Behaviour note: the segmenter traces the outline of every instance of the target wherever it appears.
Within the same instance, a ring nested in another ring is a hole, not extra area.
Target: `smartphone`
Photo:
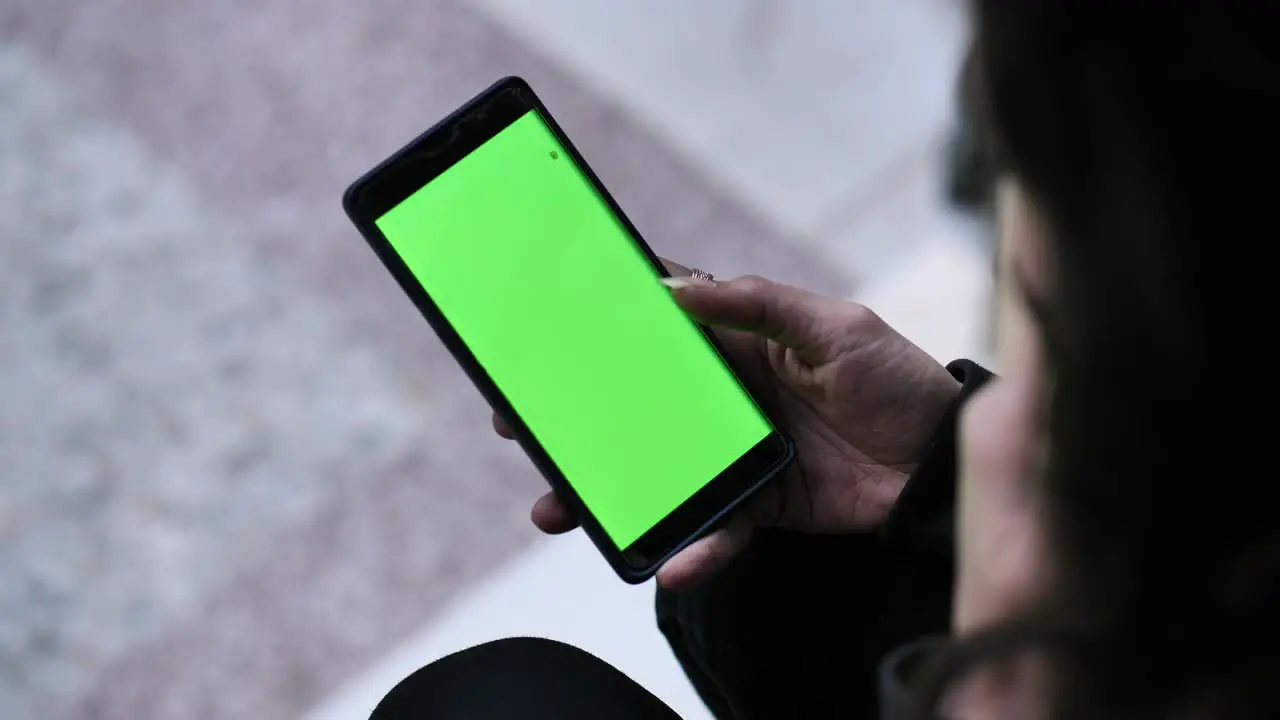
[[[495,410],[512,427],[520,444],[620,577],[633,584],[646,580],[667,559],[708,531],[790,464],[795,450],[727,365],[712,334],[685,315],[658,279],[667,273],[526,82],[511,76],[496,83],[355,182],[343,197],[349,217]]]

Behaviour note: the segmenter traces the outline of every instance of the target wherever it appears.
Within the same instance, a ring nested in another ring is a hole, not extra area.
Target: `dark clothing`
[[[941,423],[924,461],[909,481],[880,533],[857,536],[818,536],[780,530],[761,530],[741,557],[701,587],[679,593],[658,589],[656,603],[658,625],[700,696],[717,718],[740,720],[763,718],[902,718],[907,669],[924,647],[911,642],[948,633],[954,572],[953,548],[956,463],[955,421],[960,404],[991,375],[970,361],[955,361],[947,367],[963,384],[962,394]],[[663,720],[677,717],[667,706],[603,661],[559,643],[524,638],[491,643],[458,653],[419,670],[390,693],[372,716],[377,720],[405,718],[639,718]]]
[[[949,632],[954,571],[953,543],[956,473],[956,420],[960,406],[991,374],[970,361],[952,362],[947,368],[962,384],[961,395],[940,423],[924,461],[906,485],[881,532],[874,535],[818,536],[780,530],[762,531],[737,561],[699,588],[679,593],[657,590],[658,624],[703,700],[718,718],[753,720],[757,718],[879,718],[878,664],[898,645]]]
[[[663,702],[609,664],[584,651],[557,641],[538,638],[508,638],[479,645],[453,654],[425,666],[399,683],[378,705],[370,720],[678,720],[679,716]]]

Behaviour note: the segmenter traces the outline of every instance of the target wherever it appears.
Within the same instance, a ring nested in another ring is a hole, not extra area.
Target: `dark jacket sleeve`
[[[910,480],[878,534],[816,535],[775,528],[759,530],[746,551],[722,571],[699,586],[677,592],[658,587],[656,601],[659,627],[698,693],[717,716],[753,720],[759,718],[878,717],[896,697],[885,693],[885,660],[895,649],[919,638],[947,634],[950,625],[954,570],[952,536],[955,489],[954,425],[957,411],[953,408],[939,424],[928,455]],[[947,368],[963,383],[957,407],[990,375],[973,363],[958,360]]]
[[[889,542],[930,554],[953,557],[957,474],[957,419],[964,402],[993,376],[989,371],[969,360],[956,360],[946,367],[962,385],[961,392],[940,423],[931,442],[930,450],[903,490],[882,531]],[[925,638],[899,646],[882,659],[878,676],[881,716],[883,720],[901,720],[914,716],[909,690],[914,672],[922,660],[944,638]]]
[[[993,376],[990,372],[970,360],[955,360],[946,368],[962,385],[960,394],[939,423],[924,459],[908,481],[881,530],[886,540],[922,551],[950,556],[953,552],[954,517],[956,487],[956,427],[959,411],[967,399]]]

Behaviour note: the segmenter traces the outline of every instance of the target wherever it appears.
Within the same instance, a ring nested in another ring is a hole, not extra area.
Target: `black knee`
[[[571,718],[602,717],[642,720],[676,717],[663,703],[612,666],[585,651],[557,641],[542,638],[520,637],[492,641],[449,655],[416,671],[391,690],[374,711],[370,720],[403,720],[468,718]]]

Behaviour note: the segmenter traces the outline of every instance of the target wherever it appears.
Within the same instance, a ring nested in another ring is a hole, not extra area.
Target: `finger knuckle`
[[[848,302],[844,304],[842,321],[847,325],[855,327],[869,327],[883,323],[882,318],[875,312],[868,307],[862,304],[854,302]]]
[[[734,280],[730,283],[733,289],[746,293],[756,294],[768,291],[772,286],[772,282],[766,278],[756,275],[745,275]]]

